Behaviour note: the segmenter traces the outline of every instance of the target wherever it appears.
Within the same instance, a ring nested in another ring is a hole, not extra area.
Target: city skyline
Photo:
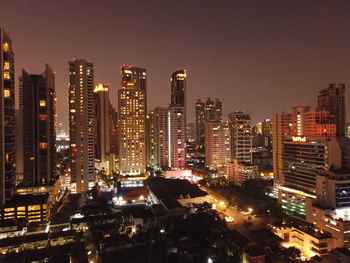
[[[342,0],[332,5],[324,1],[295,3],[271,1],[273,5],[265,5],[254,0],[250,3],[225,1],[219,6],[209,2],[202,5],[192,1],[187,1],[185,6],[155,1],[146,3],[136,2],[129,3],[105,1],[103,6],[94,1],[83,7],[85,12],[77,12],[82,6],[82,2],[70,3],[70,10],[67,10],[65,3],[51,4],[39,1],[35,4],[19,1],[10,4],[2,0],[0,7],[3,11],[0,23],[7,31],[14,44],[16,55],[16,76],[24,68],[31,72],[40,74],[43,63],[49,63],[56,72],[56,85],[58,105],[58,121],[63,123],[66,130],[68,126],[68,101],[67,94],[68,74],[66,63],[74,57],[86,59],[94,64],[96,82],[111,83],[111,103],[117,108],[117,91],[120,87],[120,64],[126,64],[146,68],[148,73],[148,108],[169,105],[169,74],[177,69],[183,68],[187,70],[187,120],[194,123],[194,105],[198,97],[217,97],[223,102],[224,116],[235,110],[241,110],[251,114],[253,124],[271,116],[275,112],[282,112],[297,104],[316,106],[318,101],[311,95],[333,83],[349,83],[350,79],[347,73],[350,41],[348,31],[350,19],[347,15],[350,4]],[[132,12],[139,14],[133,21],[125,19]],[[108,19],[90,19],[102,12]],[[85,41],[87,34],[93,33],[92,41]],[[69,17],[74,14],[75,24],[71,26]],[[139,29],[132,34],[126,29],[130,27]],[[116,10],[121,10],[117,15],[112,15]],[[16,77],[16,91],[18,89],[18,78]],[[347,93],[346,100],[350,99]]]

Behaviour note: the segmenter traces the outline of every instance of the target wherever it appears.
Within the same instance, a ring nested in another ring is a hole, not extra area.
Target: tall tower
[[[155,130],[157,149],[157,156],[156,154],[157,163],[158,167],[163,168],[167,168],[169,164],[168,162],[169,158],[169,133],[168,128],[169,130],[168,123],[168,108],[164,107],[158,107],[154,109],[155,119]]]
[[[13,196],[16,170],[15,169],[15,90],[14,61],[14,53],[12,47],[12,41],[3,29],[0,26],[0,106],[0,183],[0,204],[3,204]]]
[[[20,110],[22,111],[23,127],[23,152],[24,174],[24,184],[30,186],[35,186],[46,185],[54,178],[56,167],[56,107],[55,84],[55,74],[47,63],[43,74],[39,75],[28,74],[26,71],[22,70],[22,75],[20,79]]]
[[[234,112],[229,114],[228,119],[231,132],[231,153],[232,159],[236,159],[241,162],[252,163],[252,153],[251,151],[252,147],[251,124],[251,120],[249,114],[244,113],[239,111]]]
[[[171,105],[183,107],[186,107],[186,70],[176,70],[171,76]]]
[[[328,110],[330,114],[331,118],[331,122],[336,124],[337,136],[345,137],[345,122],[346,118],[345,105],[345,84],[330,84],[328,88],[320,90],[318,97],[318,110]]]
[[[205,128],[205,103],[201,102],[201,101],[199,98],[195,105],[195,120],[196,140],[196,145],[197,147],[201,147],[204,146]]]
[[[144,69],[131,66],[121,66],[122,86],[118,93],[118,102],[119,108],[118,112],[119,116],[120,138],[120,173],[123,175],[140,175],[145,173],[146,159],[146,109],[146,70]]]
[[[168,129],[169,135],[168,139],[169,143],[169,167],[174,168],[184,168],[186,164],[186,132],[185,111],[185,107],[174,106],[170,105],[168,113]]]
[[[157,165],[157,149],[156,130],[156,115],[154,111],[149,111],[146,118],[146,129],[147,133],[146,140],[146,148],[147,150],[146,155],[147,161],[147,165],[153,167]]]
[[[105,169],[108,174],[110,170],[110,113],[109,90],[109,85],[100,83],[95,86],[94,93],[94,100],[95,110],[94,108],[95,119],[94,123],[95,129],[95,140],[94,138],[95,146],[95,158],[97,162],[99,162],[99,169]]]
[[[69,87],[69,120],[71,156],[71,180],[73,188],[75,187],[77,193],[79,193],[87,190],[95,183],[94,166],[94,93],[93,64],[88,62],[84,59],[75,59],[69,63],[69,74],[70,78]]]

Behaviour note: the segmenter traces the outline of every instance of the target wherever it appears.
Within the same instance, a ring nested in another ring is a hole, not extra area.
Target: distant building
[[[195,120],[196,140],[196,146],[200,148],[204,146],[205,141],[204,136],[205,138],[205,103],[201,102],[201,101],[199,98],[195,105]]]
[[[156,167],[158,159],[157,158],[157,152],[158,144],[156,140],[156,119],[155,112],[153,111],[149,111],[146,118],[146,146],[147,152],[146,150],[147,165],[152,167]]]
[[[154,115],[155,123],[155,132],[157,149],[156,154],[156,163],[159,168],[167,168],[169,165],[169,138],[168,115],[168,108],[162,107],[157,107],[154,111],[155,117]]]
[[[43,74],[39,75],[28,74],[26,71],[22,70],[22,76],[20,77],[19,106],[21,111],[23,124],[22,125],[24,131],[23,136],[23,153],[24,175],[24,181],[25,185],[35,186],[46,185],[55,177],[56,165],[56,106],[55,83],[55,74],[47,63]]]
[[[244,113],[240,111],[235,111],[237,112],[229,113],[228,117],[228,121],[230,130],[231,142],[231,160],[236,159],[241,162],[244,162],[250,164],[252,163],[252,147],[251,124],[251,120],[249,114]]]
[[[208,97],[205,103],[205,121],[220,120],[222,119],[222,104],[220,100],[219,99],[215,99],[215,101]]]
[[[196,131],[195,130],[195,124],[193,123],[187,123],[186,126],[186,131],[187,141],[191,142],[189,143],[195,142]]]
[[[228,161],[230,161],[231,154],[230,143],[230,132],[229,127],[227,123],[222,121],[209,121],[205,123],[205,144],[206,154],[205,165],[210,167],[217,168],[221,168],[225,166]]]
[[[14,59],[14,55],[12,41],[4,30],[4,29],[0,27],[0,102],[1,100],[0,107],[0,153],[0,204],[4,204],[7,201],[12,198],[14,191],[16,171],[15,162],[16,161],[15,154],[15,80]]]
[[[186,79],[187,75],[186,74],[186,70],[181,69],[174,72],[171,76],[171,105],[182,107],[186,108]]]
[[[259,177],[258,170],[258,166],[253,165],[249,163],[241,162],[236,159],[233,160],[235,161],[229,162],[227,164],[226,171],[227,179],[237,185],[241,186],[245,181],[250,180],[256,179]]]
[[[345,103],[345,84],[330,84],[328,88],[321,89],[318,96],[318,110],[325,110],[329,111],[330,115],[330,122],[336,124],[337,136],[345,136],[345,122],[346,118]]]
[[[110,118],[110,112],[109,89],[109,85],[100,83],[95,86],[94,91],[94,137],[95,135],[94,141],[95,147],[94,145],[95,160],[98,164],[98,169],[105,169],[108,175],[111,171],[110,166],[110,141],[111,137],[110,134],[111,130],[110,127],[111,123]]]
[[[145,173],[146,163],[146,114],[147,108],[146,85],[146,70],[141,68],[130,66],[122,66],[121,70],[122,80],[122,86],[118,92],[118,106],[119,104],[118,116],[120,136],[119,147],[120,173],[123,175],[140,175]]]
[[[93,64],[83,59],[76,59],[69,62],[69,127],[71,156],[71,175],[72,191],[78,193],[86,191],[93,186],[95,182],[94,163],[94,96],[93,90],[94,86],[94,79]]]
[[[115,109],[110,102],[110,111],[109,109],[110,117],[110,166],[110,170],[119,173],[119,136],[118,119],[118,115]]]
[[[184,168],[186,164],[186,128],[185,109],[184,107],[174,106],[170,105],[168,113],[168,125],[169,139],[168,137],[169,145],[169,162],[168,166],[172,168]]]

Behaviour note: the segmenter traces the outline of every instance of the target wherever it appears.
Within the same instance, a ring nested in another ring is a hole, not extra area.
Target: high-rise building
[[[321,89],[318,96],[318,110],[328,110],[330,114],[330,122],[336,124],[337,136],[345,136],[345,123],[346,119],[345,102],[345,84],[330,84],[328,88]]]
[[[197,147],[203,147],[205,142],[205,103],[201,102],[201,101],[199,98],[195,105],[195,121],[196,139],[196,143]]]
[[[171,76],[171,105],[175,106],[184,107],[186,108],[186,70],[180,69],[182,70],[176,70]]]
[[[220,100],[219,99],[215,99],[215,101],[208,97],[205,103],[205,121],[210,121],[214,120],[214,121],[223,119],[222,118],[222,104]]]
[[[110,117],[110,167],[110,171],[114,172],[119,173],[119,136],[118,119],[118,115],[115,109],[110,102],[110,111],[109,109]]]
[[[193,123],[187,123],[186,126],[186,131],[187,141],[191,143],[191,145],[194,141],[195,143],[195,135],[196,137],[195,128],[195,124]]]
[[[158,144],[156,138],[156,116],[155,111],[149,111],[146,118],[146,134],[147,132],[146,141],[146,150],[147,165],[152,167],[156,166],[158,161],[157,150]]]
[[[44,73],[40,75],[29,74],[23,70],[20,79],[20,96],[19,105],[22,112],[23,128],[23,152],[24,174],[24,184],[28,186],[43,186],[49,184],[51,180],[55,178],[56,162],[56,106],[55,83],[55,74],[47,63]]]
[[[250,164],[252,163],[252,147],[251,124],[251,120],[249,114],[244,113],[240,111],[236,111],[229,114],[228,119],[231,135],[231,160],[236,159],[241,162],[244,162]]]
[[[88,62],[84,59],[75,59],[69,63],[69,127],[71,156],[71,173],[72,191],[79,193],[87,190],[95,184],[94,161],[94,79],[93,64]]]
[[[165,107],[158,107],[154,109],[155,119],[155,136],[157,148],[156,155],[156,163],[159,168],[167,168],[169,164],[169,139],[168,114],[169,110]]]
[[[11,40],[3,28],[0,27],[0,103],[0,124],[1,122],[0,131],[0,204],[3,204],[13,196],[14,192],[16,170],[15,167],[15,111],[15,87],[14,54]]]
[[[221,168],[225,166],[228,161],[230,161],[231,156],[230,137],[230,130],[228,125],[226,122],[218,121],[209,121],[205,123],[205,147],[206,151],[205,160],[205,165],[210,167],[217,168]]]
[[[216,97],[215,102],[215,110],[214,119],[217,120],[221,120],[222,118],[222,102],[218,99]]]
[[[119,154],[120,162],[120,173],[123,175],[140,175],[145,173],[146,161],[146,91],[146,70],[144,69],[131,66],[122,66],[121,70],[122,80],[122,86],[118,93],[118,102],[119,108],[118,113],[118,117],[120,132]]]
[[[169,134],[168,138],[169,146],[168,145],[169,153],[168,157],[169,159],[168,166],[172,168],[184,168],[186,164],[186,128],[185,111],[185,107],[173,106],[169,106],[168,117],[168,130]]]
[[[99,165],[99,169],[104,169],[109,175],[110,169],[110,131],[110,112],[109,89],[109,85],[100,83],[95,86],[94,91],[94,134],[95,138],[94,139],[95,147],[94,151],[95,155],[95,159]]]

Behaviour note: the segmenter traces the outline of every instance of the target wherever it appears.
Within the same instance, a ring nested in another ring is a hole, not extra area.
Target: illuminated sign
[[[299,136],[292,136],[292,141],[295,142],[306,142],[306,138],[304,135],[303,137]]]

